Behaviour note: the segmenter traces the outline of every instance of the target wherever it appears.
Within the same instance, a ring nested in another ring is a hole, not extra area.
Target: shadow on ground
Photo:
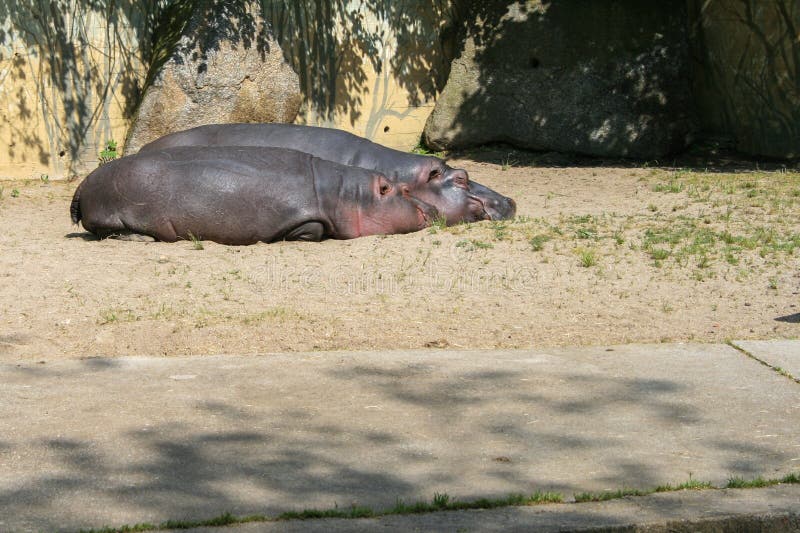
[[[788,323],[800,323],[800,313],[797,313],[793,314],[782,316],[775,318],[776,321]]]
[[[563,365],[531,358],[453,367],[443,363],[318,365],[298,374],[297,364],[270,365],[261,372],[223,358],[162,370],[97,357],[59,369],[45,363],[4,368],[2,394],[10,400],[0,414],[0,458],[12,468],[0,482],[0,516],[11,517],[10,529],[59,530],[180,519],[205,519],[224,512],[277,514],[281,511],[363,505],[382,510],[402,501],[430,500],[436,491],[462,500],[554,489],[569,497],[576,491],[647,487],[695,479],[719,481],[730,475],[753,477],[783,466],[791,457],[773,442],[739,438],[749,419],[741,413],[759,412],[750,394],[711,408],[708,401],[721,391],[704,388],[678,372],[670,378],[668,366],[651,371],[651,375],[621,375],[585,364]],[[788,414],[771,414],[768,426],[789,427]],[[27,413],[21,428],[20,412]]]
[[[448,158],[469,159],[475,161],[513,167],[570,168],[604,167],[627,168],[652,168],[666,170],[684,169],[696,172],[728,173],[741,172],[776,171],[800,172],[800,160],[791,161],[749,157],[731,149],[710,144],[697,145],[686,151],[654,160],[647,160],[595,157],[559,152],[540,152],[524,150],[505,144],[492,144],[470,149],[456,150],[448,153]]]

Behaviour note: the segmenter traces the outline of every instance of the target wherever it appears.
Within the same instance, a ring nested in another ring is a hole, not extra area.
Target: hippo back
[[[341,164],[379,171],[392,179],[413,184],[418,178],[419,168],[430,165],[436,158],[403,152],[386,147],[345,131],[329,128],[289,124],[213,124],[193,128],[188,130],[169,134],[142,147],[138,153],[143,153],[180,146],[251,146],[288,148],[308,153],[316,157]]]

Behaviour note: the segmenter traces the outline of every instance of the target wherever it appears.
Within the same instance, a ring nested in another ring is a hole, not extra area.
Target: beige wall
[[[122,140],[129,124],[130,111],[138,96],[145,71],[139,40],[151,30],[152,20],[148,20],[147,8],[138,7],[155,2],[95,2],[92,8],[85,6],[89,2],[74,0],[55,2],[40,0],[12,2],[14,9],[0,7],[0,153],[0,178],[38,179],[43,175],[56,179],[79,175],[97,166],[98,152],[107,140]]]
[[[54,179],[81,176],[97,166],[98,153],[108,139],[123,143],[143,88],[149,44],[158,21],[153,18],[159,2],[62,0],[20,0],[18,9],[0,8],[0,178],[36,179],[45,174]],[[272,19],[282,48],[293,69],[300,74],[306,101],[296,122],[337,127],[403,150],[412,149],[418,142],[437,91],[436,79],[443,83],[449,59],[443,54],[439,32],[447,23],[447,0],[375,2],[320,2],[316,0],[266,1],[268,20]],[[322,5],[331,11],[322,16],[316,11]]]
[[[322,113],[309,101],[302,109],[296,123],[339,128],[367,138],[381,144],[402,150],[410,150],[418,144],[427,119],[433,109],[435,102],[433,97],[422,94],[418,91],[411,91],[398,83],[393,73],[386,69],[378,72],[369,64],[365,64],[363,71],[364,78],[362,83],[348,89],[342,77],[337,82],[336,97],[338,101],[348,102],[345,106],[335,109],[329,117]],[[395,45],[391,43],[383,51],[381,55],[385,59],[390,58]]]
[[[286,57],[300,77],[301,88],[306,100],[296,122],[343,129],[395,148],[409,150],[418,144],[425,122],[433,107],[436,95],[445,82],[451,59],[444,48],[442,34],[453,18],[451,0],[402,0],[367,2],[352,1],[324,3],[317,0],[266,0],[266,16],[271,22]]]
[[[111,0],[21,0],[0,3],[0,179],[49,177],[55,179],[82,175],[97,166],[98,153],[106,140],[123,141],[142,90],[158,2]],[[299,76],[306,101],[296,122],[338,127],[403,150],[415,147],[447,74],[450,58],[441,41],[452,16],[448,0],[373,2],[320,2],[316,0],[264,0],[284,55]],[[800,156],[800,38],[800,0],[689,0],[697,111],[707,131],[733,134],[740,149],[757,154],[784,157]]]

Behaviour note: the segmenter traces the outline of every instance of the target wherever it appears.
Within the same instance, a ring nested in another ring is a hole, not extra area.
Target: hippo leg
[[[324,235],[324,227],[322,223],[313,221],[304,223],[290,231],[286,234],[283,240],[290,241],[294,240],[307,241],[314,241],[316,242],[321,241]]]

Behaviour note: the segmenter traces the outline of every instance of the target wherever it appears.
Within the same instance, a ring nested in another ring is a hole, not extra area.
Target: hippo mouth
[[[494,219],[487,208],[485,202],[480,198],[469,193],[468,197],[468,201],[471,207],[475,212],[479,213],[477,218],[484,220],[494,220]]]
[[[407,196],[407,199],[413,203],[417,211],[418,223],[420,229],[428,227],[432,224],[433,221],[440,217],[438,210],[435,207],[412,196]]]

